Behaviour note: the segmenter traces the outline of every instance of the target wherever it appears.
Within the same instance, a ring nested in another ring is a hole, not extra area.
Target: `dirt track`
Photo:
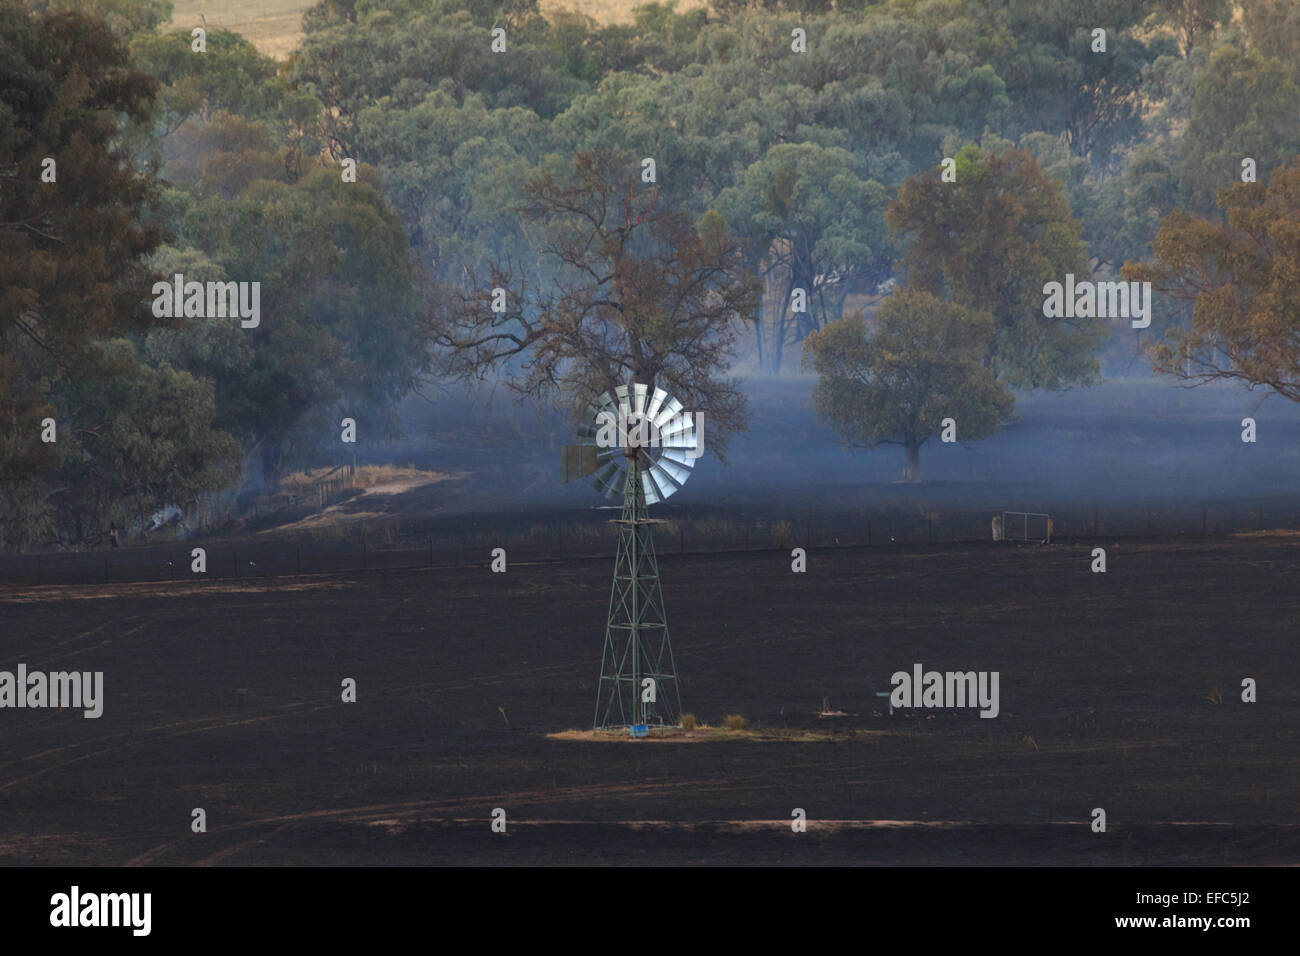
[[[1049,863],[1300,863],[1300,655],[1296,648],[1300,538],[1281,537],[1107,542],[1108,573],[1089,573],[1091,545],[812,550],[807,574],[791,574],[787,552],[662,557],[664,585],[686,710],[713,724],[735,711],[762,727],[813,727],[822,697],[852,716],[826,741],[588,742],[547,739],[546,733],[590,724],[608,590],[608,560],[512,565],[505,575],[483,567],[247,581],[0,589],[0,668],[104,670],[107,702],[100,720],[58,710],[0,710],[0,862],[106,864],[677,862]],[[915,662],[940,670],[999,670],[1001,716],[982,721],[974,710],[883,713],[875,693]],[[1259,703],[1240,702],[1241,678],[1257,679]],[[807,809],[808,833],[789,832],[793,807]],[[340,681],[356,678],[358,703],[340,703]],[[507,835],[489,831],[492,808],[507,810]],[[1089,831],[1093,807],[1107,810],[1108,833]],[[189,831],[193,807],[206,809],[208,833]]]

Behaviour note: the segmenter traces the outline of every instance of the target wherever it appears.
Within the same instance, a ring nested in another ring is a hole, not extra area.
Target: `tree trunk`
[[[904,477],[904,481],[911,483],[915,483],[920,481],[919,443],[910,443],[905,445],[906,455],[906,461]]]
[[[774,335],[771,345],[769,364],[769,371],[773,374],[780,374],[784,349],[788,329],[787,316],[792,316],[791,307],[791,298],[795,285],[794,274],[792,270],[787,280],[784,294],[781,300],[775,324]]]
[[[764,329],[767,316],[767,302],[772,281],[770,271],[762,272],[762,256],[755,256],[751,263],[754,273],[760,276],[762,283],[762,290],[759,296],[757,319],[755,325],[757,356],[757,368],[760,373],[766,372],[766,358],[764,344]]]
[[[834,302],[831,313],[822,317],[828,322],[840,319],[844,317],[844,307],[852,283],[848,281],[842,281],[833,298]]]
[[[267,439],[261,447],[262,475],[264,484],[267,492],[274,492],[278,488],[282,464],[282,449],[279,442]]]

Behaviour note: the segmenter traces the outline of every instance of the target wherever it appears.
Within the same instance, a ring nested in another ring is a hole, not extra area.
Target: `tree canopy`
[[[1145,263],[1127,263],[1123,271],[1126,279],[1151,282],[1156,289],[1191,307],[1191,326],[1170,328],[1165,339],[1151,343],[1156,371],[1194,384],[1227,379],[1267,388],[1291,400],[1300,401],[1300,237],[1300,155],[1290,165],[1273,171],[1269,183],[1237,183],[1220,193],[1218,202],[1224,213],[1224,221],[1201,218],[1180,210],[1171,211],[1162,221],[1154,245],[1154,259]]]
[[[152,278],[148,260],[163,235],[145,219],[158,187],[154,177],[134,166],[121,134],[123,123],[142,122],[150,113],[158,83],[130,66],[125,43],[101,21],[78,12],[51,11],[35,17],[13,0],[0,0],[0,158],[0,546],[21,547],[58,537],[77,541],[118,516],[167,498],[183,498],[208,481],[227,481],[232,450],[225,436],[214,431],[210,387],[170,369],[145,366],[126,339],[160,325],[144,299]]]
[[[0,487],[5,545],[85,541],[104,520],[243,480],[330,457],[340,413],[362,416],[364,434],[389,433],[397,401],[424,375],[500,374],[525,395],[584,396],[634,375],[652,376],[733,429],[744,423],[737,373],[780,374],[792,346],[860,311],[867,341],[897,308],[932,326],[962,317],[989,338],[977,365],[1007,388],[1065,389],[1130,365],[1142,342],[1125,324],[1043,316],[1043,285],[1065,278],[1111,280],[1126,261],[1160,284],[1150,332],[1210,361],[1215,375],[1290,389],[1285,326],[1286,171],[1300,149],[1300,18],[1287,0],[1086,0],[719,0],[689,9],[649,2],[618,25],[520,0],[322,0],[305,13],[300,46],[279,62],[236,33],[210,28],[201,54],[164,0],[0,0]],[[193,316],[157,318],[148,306],[153,281],[179,273],[197,282],[260,282],[266,319],[255,330]],[[149,397],[184,404],[185,442],[148,413]],[[1192,295],[1190,248],[1215,262],[1212,284]],[[135,434],[104,403],[134,408]],[[58,441],[40,440],[45,418],[58,421]],[[506,290],[506,313],[491,311],[492,289]],[[794,311],[793,289],[808,292],[807,311]],[[1216,301],[1219,317],[1193,318]]]
[[[920,481],[919,449],[931,438],[940,434],[948,419],[960,439],[980,439],[992,434],[1010,411],[1014,400],[985,361],[994,323],[988,314],[971,312],[926,292],[904,289],[890,296],[877,312],[873,332],[858,312],[807,336],[803,363],[818,373],[812,401],[819,417],[832,426],[848,446],[870,449],[880,444],[898,444],[906,451],[904,481]]]
[[[449,372],[464,377],[482,376],[513,359],[522,362],[514,386],[522,393],[557,398],[579,411],[618,386],[636,382],[664,388],[690,409],[708,414],[713,452],[721,452],[731,434],[744,426],[744,394],[726,377],[736,321],[750,317],[756,307],[756,284],[742,274],[740,250],[718,212],[710,213],[698,226],[680,211],[664,208],[658,188],[644,188],[635,156],[604,150],[577,154],[572,164],[550,164],[526,183],[526,203],[518,209],[532,230],[539,257],[554,269],[547,282],[526,264],[507,260],[491,263],[485,276],[470,275],[466,284],[446,289],[446,305],[434,316],[436,342],[448,350]]]
[[[1063,281],[1066,274],[1091,275],[1080,223],[1071,216],[1062,184],[1044,175],[1033,156],[1021,149],[989,154],[968,146],[955,159],[956,182],[946,183],[932,172],[919,173],[900,188],[897,201],[886,213],[887,222],[907,241],[904,263],[909,285],[996,320],[990,355],[999,376],[1011,387],[1058,389],[1093,380],[1097,369],[1093,353],[1103,331],[1095,319],[1046,318],[1043,309],[1043,287],[1049,281]]]

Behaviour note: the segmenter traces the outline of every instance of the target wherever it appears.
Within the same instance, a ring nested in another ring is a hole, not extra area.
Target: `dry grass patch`
[[[626,730],[568,730],[544,735],[549,739],[572,742],[642,743],[648,741],[687,743],[720,743],[741,741],[762,742],[811,743],[843,742],[847,740],[890,735],[893,731],[857,730],[839,731],[807,729],[752,729],[730,730],[724,727],[712,727],[697,723],[695,729],[689,731],[682,727],[652,728],[647,738],[632,738]]]
[[[200,14],[205,15],[209,31],[217,28],[241,34],[265,55],[282,60],[298,47],[303,37],[301,16],[312,4],[311,0],[174,0],[172,20],[160,27],[163,32],[186,31],[200,24]],[[630,24],[634,22],[633,9],[647,0],[542,0],[540,6],[544,15],[575,9],[603,24]],[[704,0],[677,0],[677,13],[704,6]]]

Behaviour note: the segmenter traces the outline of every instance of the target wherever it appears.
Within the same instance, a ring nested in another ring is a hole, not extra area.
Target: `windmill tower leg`
[[[680,724],[681,705],[654,544],[653,524],[648,520],[639,464],[635,455],[630,455],[624,490],[622,517],[617,521],[619,531],[594,725],[595,730],[656,723],[661,719],[666,726]]]

